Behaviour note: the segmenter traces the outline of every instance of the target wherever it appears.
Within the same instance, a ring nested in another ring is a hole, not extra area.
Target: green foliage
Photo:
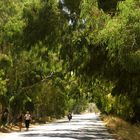
[[[117,15],[112,19],[108,21],[105,27],[101,32],[99,37],[102,38],[102,37],[105,39],[104,42],[108,41],[108,45],[107,48],[109,52],[109,56],[108,56],[111,61],[115,61],[121,64],[121,66],[125,68],[127,70],[127,66],[125,66],[127,62],[130,63],[136,63],[133,61],[137,61],[138,57],[135,57],[136,55],[133,54],[135,54],[140,55],[136,52],[139,50],[139,41],[138,39],[140,35],[139,34],[139,19],[140,15],[138,13],[139,8],[138,3],[130,0],[126,1],[121,3],[120,2],[118,11],[119,9],[118,15]],[[134,58],[133,60],[132,57],[133,56],[134,56]],[[130,58],[132,61],[130,62]]]
[[[139,52],[140,25],[139,21],[140,17],[140,0],[128,0],[124,1],[114,0],[110,1],[108,0],[102,1],[104,0],[63,0],[59,1],[55,0],[27,0],[23,1],[15,0],[1,0],[0,3],[0,59],[0,102],[4,106],[9,106],[13,115],[26,110],[30,110],[31,111],[40,117],[44,116],[61,117],[68,111],[74,111],[79,113],[84,110],[88,102],[95,102],[102,112],[116,114],[126,119],[135,121],[140,120],[140,115],[139,111],[140,103],[139,101],[140,97],[139,93],[140,89],[140,50]]]
[[[26,25],[26,26],[23,30],[23,44],[31,46],[41,41],[45,42],[46,46],[50,46],[48,45],[54,43],[58,43],[56,41],[59,37],[59,32],[58,28],[62,27],[61,26],[60,13],[58,8],[57,7],[57,2],[54,0],[55,1],[48,0],[50,1],[45,1],[43,2],[39,0],[40,1],[33,1],[29,3],[26,4],[23,11],[24,11],[23,15]],[[54,41],[54,37],[55,39]]]
[[[53,82],[51,81],[47,84],[42,84],[41,89],[42,90],[38,91],[35,101],[37,102],[36,107],[38,108],[38,112],[40,116],[40,117],[42,116],[44,116],[48,115],[46,116],[57,117],[61,117],[61,115],[64,115],[66,104],[66,96],[59,87],[60,86],[53,85]]]
[[[3,107],[6,107],[8,103],[7,98],[6,91],[7,93],[7,86],[8,80],[9,79],[5,78],[5,71],[1,69],[0,70],[0,102]]]
[[[120,114],[117,112],[115,113],[127,119],[134,119],[139,120],[138,114],[139,114],[135,106],[138,106],[138,103],[135,102],[135,99],[139,97],[138,90],[139,92],[139,84],[137,83],[140,83],[139,78],[139,38],[139,25],[140,27],[139,20],[140,16],[138,10],[139,12],[139,1],[128,0],[128,1],[121,2],[118,6],[118,11],[116,15],[112,18],[106,20],[106,23],[103,29],[99,32],[98,36],[99,40],[97,41],[101,42],[106,45],[107,57],[107,63],[106,72],[104,71],[106,73],[111,72],[110,74],[106,74],[108,78],[113,75],[114,76],[116,81],[115,86],[112,91],[112,95],[116,96],[120,95],[122,97],[119,97],[127,103],[124,106],[122,103]],[[113,73],[112,73],[110,69],[110,65],[113,70],[114,70]],[[121,102],[116,99],[118,103]],[[116,108],[113,110],[117,110]]]
[[[0,11],[1,15],[0,22],[1,20],[0,24],[0,28],[1,32],[0,33],[1,34],[0,41],[0,45],[1,43],[4,47],[8,44],[9,45],[11,43],[15,42],[18,37],[20,36],[18,36],[22,31],[22,27],[23,29],[24,23],[22,19],[21,20],[22,13],[23,3],[21,1],[15,0],[2,0],[0,3],[1,6]]]
[[[12,62],[11,63],[11,58],[8,56],[4,54],[0,54],[0,69],[5,69],[11,66]]]
[[[0,70],[0,97],[1,95],[5,95],[5,94],[7,90],[7,86],[6,85],[8,80],[6,79],[4,79],[4,75],[5,75],[3,70]]]

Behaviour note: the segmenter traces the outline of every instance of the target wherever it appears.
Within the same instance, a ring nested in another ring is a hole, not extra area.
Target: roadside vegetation
[[[115,137],[119,140],[139,140],[140,136],[140,124],[136,123],[138,124],[132,124],[123,120],[123,119],[113,116],[110,116],[102,115],[101,119],[102,117],[102,119],[105,123],[109,131],[110,132],[115,135]]]

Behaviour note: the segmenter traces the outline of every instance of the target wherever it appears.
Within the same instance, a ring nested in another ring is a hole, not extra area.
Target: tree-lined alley
[[[0,2],[0,98],[1,110],[8,108],[10,116],[9,121],[17,117],[19,113],[24,112],[28,110],[34,114],[36,118],[47,119],[44,117],[48,116],[58,118],[65,115],[69,110],[78,113],[84,110],[89,102],[95,102],[102,113],[118,115],[128,121],[135,122],[140,121],[140,113],[139,109],[140,105],[140,48],[139,43],[140,39],[140,0],[127,0],[123,1],[119,0],[75,0],[2,0]]]

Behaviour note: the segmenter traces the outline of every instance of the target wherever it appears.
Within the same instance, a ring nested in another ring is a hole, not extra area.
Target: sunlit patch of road
[[[53,123],[51,123],[39,126],[36,126],[32,128],[31,127],[29,131],[18,132],[14,133],[11,133],[5,136],[1,136],[0,139],[1,140],[17,140],[15,139],[22,140],[41,140],[45,139],[50,140],[114,140],[113,135],[109,134],[103,123],[99,118],[98,116],[93,113],[89,114],[79,115],[73,115],[73,119],[69,122],[67,119],[67,118],[62,119]]]

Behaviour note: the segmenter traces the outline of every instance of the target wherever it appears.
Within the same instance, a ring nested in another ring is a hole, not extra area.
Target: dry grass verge
[[[140,124],[137,124],[133,125],[117,117],[111,116],[102,115],[101,117],[102,119],[105,123],[107,127],[110,132],[117,135],[117,138],[115,139],[124,140],[140,140]]]
[[[1,135],[12,132],[19,132],[19,127],[17,126],[13,126],[7,125],[9,126],[0,127],[0,135]]]
[[[20,130],[19,126],[17,125],[9,125],[2,127],[0,127],[0,135],[13,132],[18,132],[25,131],[26,131],[26,129],[23,123],[21,130],[21,131]],[[30,128],[34,127],[35,124],[31,124],[30,127]]]

